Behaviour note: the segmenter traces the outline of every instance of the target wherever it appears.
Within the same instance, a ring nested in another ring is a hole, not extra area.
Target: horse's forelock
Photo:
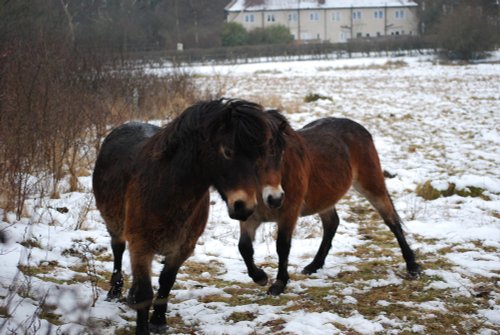
[[[269,117],[271,126],[270,126],[272,133],[272,144],[271,142],[272,149],[276,154],[280,153],[284,151],[286,147],[286,135],[294,131],[293,130],[290,125],[286,117],[277,110],[266,110]]]
[[[264,114],[261,106],[257,104],[245,101],[238,101],[237,104],[231,106],[231,115],[234,138],[234,143],[237,149],[250,152],[256,155],[263,155],[267,144],[271,136],[271,131]]]

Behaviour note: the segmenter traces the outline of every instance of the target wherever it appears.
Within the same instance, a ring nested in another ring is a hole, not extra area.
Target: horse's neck
[[[178,187],[193,191],[198,194],[203,194],[210,186],[210,176],[211,172],[203,158],[201,156],[195,145],[191,145],[187,146],[179,146],[171,158],[166,160],[167,168],[170,172],[173,183]]]
[[[192,167],[188,166],[182,166],[167,160],[155,161],[157,165],[150,170],[144,170],[140,173],[139,178],[140,192],[142,201],[152,207],[152,210],[156,212],[173,211],[190,211],[205,196],[209,189],[210,185],[208,180],[202,176],[198,176],[197,173],[190,173]]]
[[[286,151],[289,155],[296,156],[299,160],[303,161],[307,161],[309,155],[305,140],[301,135],[301,134],[297,132],[293,132],[288,138],[287,143],[287,147]]]

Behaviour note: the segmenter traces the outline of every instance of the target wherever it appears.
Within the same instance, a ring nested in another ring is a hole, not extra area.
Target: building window
[[[355,20],[360,20],[361,18],[361,12],[359,11],[353,11],[352,14],[352,19]]]
[[[378,10],[374,11],[374,18],[377,19],[383,19],[384,17],[384,12],[381,10]]]
[[[332,21],[340,21],[341,19],[341,17],[340,12],[336,11],[337,12],[333,12],[332,11],[331,16]]]
[[[274,14],[268,14],[267,17],[267,22],[275,22],[275,18]]]
[[[319,21],[319,13],[317,12],[311,12],[309,16],[311,22],[312,21]]]
[[[362,37],[362,33],[357,33],[357,38],[361,38]]]
[[[251,23],[255,21],[255,17],[254,14],[249,14],[245,15],[245,22],[247,23]]]
[[[288,21],[292,21],[294,22],[298,21],[298,15],[295,11],[294,13],[289,13],[288,16]]]
[[[404,19],[404,10],[400,9],[402,10],[396,10],[395,14],[395,18],[398,19]]]

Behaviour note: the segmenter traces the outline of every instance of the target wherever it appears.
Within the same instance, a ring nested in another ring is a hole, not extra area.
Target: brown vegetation
[[[83,52],[66,46],[64,41],[46,37],[35,41],[18,41],[0,45],[0,102],[0,186],[3,191],[0,207],[15,211],[20,218],[26,197],[36,194],[57,197],[62,180],[68,176],[69,190],[74,191],[78,189],[77,177],[89,174],[94,161],[94,153],[99,148],[102,137],[107,133],[108,127],[132,119],[168,118],[180,111],[197,99],[190,75],[174,69],[169,75],[159,77],[134,71],[133,65],[119,60],[109,55]]]

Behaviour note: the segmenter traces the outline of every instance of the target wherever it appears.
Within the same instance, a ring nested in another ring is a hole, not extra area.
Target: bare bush
[[[489,13],[485,12],[482,7],[465,2],[443,17],[437,27],[437,37],[436,35],[437,44],[442,50],[445,57],[451,59],[457,59],[468,60],[480,58],[486,52],[494,49],[498,38],[498,33],[492,33],[498,30],[498,23],[488,16]]]
[[[20,219],[26,198],[33,195],[58,197],[62,179],[69,175],[69,187],[65,191],[78,191],[78,176],[91,174],[95,153],[99,148],[102,138],[107,134],[109,127],[132,119],[170,118],[198,99],[190,74],[178,70],[164,77],[145,74],[130,64],[100,53],[88,53],[65,46],[63,41],[47,38],[41,38],[36,41],[12,43],[8,45],[0,45],[2,59],[0,71],[0,186],[5,192],[0,206],[8,211],[14,210]]]

